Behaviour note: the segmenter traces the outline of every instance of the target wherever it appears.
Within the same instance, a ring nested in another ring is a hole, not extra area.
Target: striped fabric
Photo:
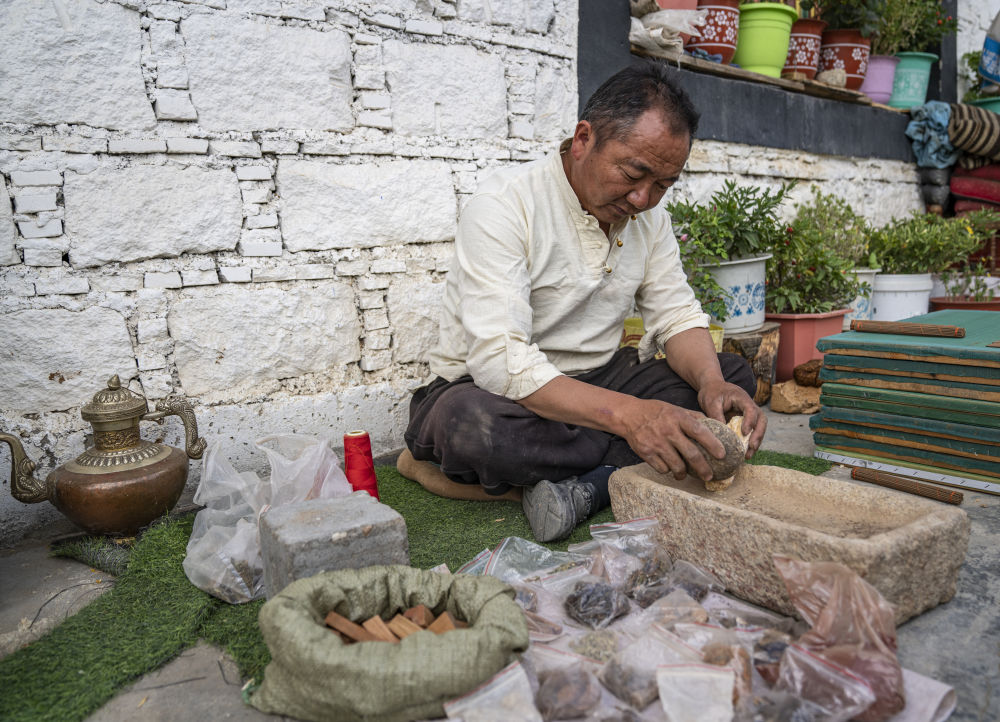
[[[968,104],[951,104],[951,114],[948,126],[949,139],[952,145],[974,156],[979,156],[994,160],[1000,160],[1000,114]]]

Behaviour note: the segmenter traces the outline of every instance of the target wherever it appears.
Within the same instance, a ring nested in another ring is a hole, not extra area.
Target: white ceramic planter
[[[759,329],[764,323],[766,261],[771,258],[771,254],[731,260],[707,268],[726,294],[727,319],[722,324],[725,334],[749,332]]]
[[[856,268],[849,271],[856,276],[859,281],[868,285],[869,289],[866,293],[859,294],[850,304],[848,313],[844,318],[842,330],[849,330],[851,320],[855,319],[862,320],[872,320],[872,297],[875,277],[881,269]]]
[[[883,274],[879,273],[874,280],[872,303],[872,320],[881,321],[895,321],[927,313],[933,284],[931,273],[919,274]]]
[[[937,273],[932,276],[933,286],[931,293],[931,298],[947,296],[947,290],[941,278]],[[1000,295],[1000,276],[988,276],[984,278],[987,288],[991,290],[993,296]]]

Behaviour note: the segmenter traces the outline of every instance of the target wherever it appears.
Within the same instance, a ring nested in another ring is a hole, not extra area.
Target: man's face
[[[569,180],[583,208],[606,226],[653,207],[660,202],[665,192],[678,178],[687,160],[690,143],[688,133],[674,134],[658,110],[648,110],[639,116],[630,133],[623,141],[608,137],[600,147],[588,121],[579,121],[569,150],[573,161],[567,168]]]

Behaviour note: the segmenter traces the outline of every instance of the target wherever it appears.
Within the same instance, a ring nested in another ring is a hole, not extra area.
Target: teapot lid
[[[147,402],[143,396],[134,393],[122,386],[118,374],[109,379],[107,383],[108,388],[97,392],[90,403],[85,405],[81,410],[82,418],[89,422],[106,422],[123,420],[142,416],[148,411]]]

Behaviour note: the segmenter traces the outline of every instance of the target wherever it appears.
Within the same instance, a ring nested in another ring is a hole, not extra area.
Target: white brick
[[[379,289],[387,289],[390,285],[390,278],[387,276],[381,275],[379,276],[366,276],[358,280],[358,288],[362,291],[367,291]]]
[[[174,342],[174,359],[184,392],[195,396],[218,392],[237,386],[250,390],[272,380],[292,378],[311,373],[325,373],[354,362],[360,357],[359,326],[350,284],[336,281],[320,281],[297,288],[295,294],[269,284],[245,286],[229,284],[192,290],[172,303],[167,318],[171,337]]]
[[[249,229],[274,228],[278,226],[278,218],[276,213],[265,213],[247,218],[246,227]]]
[[[382,139],[374,141],[366,141],[352,144],[351,149],[351,153],[355,155],[392,155],[394,151],[394,146],[389,136]]]
[[[357,122],[359,126],[372,127],[387,130],[392,130],[393,126],[391,113],[387,111],[361,111],[357,117]]]
[[[154,106],[155,116],[159,120],[196,121],[199,117],[187,90],[180,90],[158,89]]]
[[[166,142],[161,139],[113,139],[108,142],[108,152],[112,154],[141,154],[162,153],[166,152]]]
[[[260,233],[260,231],[252,231],[245,234],[241,240],[239,246],[239,251],[243,256],[250,257],[272,257],[281,256],[283,251],[282,242],[278,240],[249,236],[253,233]]]
[[[237,179],[243,181],[252,181],[271,180],[271,170],[269,166],[263,165],[250,165],[246,166],[236,166],[236,173]]]
[[[261,149],[259,144],[254,141],[234,141],[212,140],[210,144],[211,151],[216,154],[224,156],[233,157],[261,158]]]
[[[332,278],[338,276],[335,265],[330,264],[302,264],[295,267],[295,277],[299,280],[314,280]]]
[[[156,84],[158,88],[163,88],[183,90],[187,90],[189,86],[189,75],[186,68],[181,63],[167,62],[165,61],[158,64]]]
[[[252,189],[241,189],[242,199],[245,204],[260,204],[267,203],[271,198],[271,191],[266,188],[254,188]]]
[[[317,155],[346,156],[351,154],[351,148],[339,141],[329,140],[303,142],[301,145],[301,153],[308,155]]]
[[[62,235],[63,229],[61,220],[57,219],[53,219],[41,224],[33,222],[19,222],[17,225],[23,237],[27,239],[38,238],[50,238]]]
[[[22,278],[9,278],[4,280],[4,290],[7,295],[14,297],[30,297],[35,295],[34,283]]]
[[[366,352],[363,354],[359,365],[362,370],[367,372],[379,370],[390,366],[392,358],[390,351],[376,351],[372,352]]]
[[[386,330],[369,331],[364,334],[364,346],[366,350],[385,350],[390,348],[391,344],[391,334]]]
[[[230,283],[245,283],[251,281],[252,271],[249,267],[219,267],[219,274],[220,278],[223,282]]]
[[[244,12],[272,17],[280,17],[281,13],[281,4],[280,0],[228,0],[228,9],[240,12]]]
[[[477,186],[476,174],[473,172],[468,172],[464,171],[455,173],[456,185],[457,192],[462,193],[470,193],[474,192]]]
[[[342,261],[336,265],[336,273],[340,276],[360,276],[367,273],[369,266],[368,262],[358,260],[356,261]]]
[[[42,276],[35,280],[35,290],[37,295],[72,295],[85,294],[90,291],[90,285],[88,279],[82,276],[71,276],[61,274],[51,277]]]
[[[377,13],[368,18],[368,21],[376,25],[396,30],[402,29],[403,25],[402,21],[400,18],[384,13]]]
[[[429,276],[423,274],[395,279],[386,296],[386,302],[393,325],[393,358],[396,363],[427,362],[429,351],[437,340],[439,323],[438,310],[441,306],[445,284],[429,282]]]
[[[180,273],[175,271],[168,272],[146,272],[144,275],[144,287],[153,289],[174,288],[180,288],[182,284]]]
[[[164,4],[157,4],[149,7],[149,12],[155,19],[162,20],[179,21],[181,16],[180,10],[177,6]]]
[[[389,324],[387,313],[384,309],[374,309],[363,312],[363,317],[364,329],[367,331],[388,328]]]
[[[355,66],[354,71],[354,77],[355,87],[362,89],[366,89],[379,90],[385,88],[385,72],[383,68]]]
[[[147,372],[140,372],[139,377],[142,388],[143,395],[149,400],[158,400],[164,398],[174,393],[172,375],[168,372],[161,370],[155,370]]]
[[[25,135],[4,133],[0,133],[0,149],[7,150],[31,152],[41,150],[41,138],[33,135]]]
[[[393,40],[385,42],[383,51],[387,83],[391,87],[394,130],[403,134],[423,136],[433,135],[460,138],[494,138],[504,135],[507,110],[507,90],[502,61],[498,55],[489,55],[470,47],[458,45],[448,46],[419,43],[409,43]],[[461,67],[461,74],[453,71]]]
[[[530,120],[520,119],[515,119],[510,121],[509,126],[509,133],[511,137],[532,140],[534,137],[534,128],[533,124]]]
[[[62,185],[62,175],[59,171],[45,170],[40,171],[11,171],[11,183],[15,186],[57,186]]]
[[[266,24],[221,13],[192,15],[181,22],[187,68],[190,75],[190,90],[201,127],[219,131],[253,131],[297,128],[345,132],[353,129],[350,36],[342,30],[319,31],[307,28]]]
[[[274,181],[270,179],[257,181],[240,181],[238,184],[241,190],[246,190],[264,188],[273,191],[275,187]]]
[[[257,283],[276,282],[296,280],[296,272],[294,266],[279,266],[281,267],[259,268],[253,269],[253,281]]]
[[[110,275],[95,274],[90,279],[92,289],[96,291],[113,292],[117,293],[137,291],[143,287],[143,278],[141,273],[123,273]]]
[[[145,93],[140,54],[143,42],[139,13],[115,3],[99,3],[89,0],[56,3],[33,0],[4,0],[0,5],[0,28],[3,34],[3,120],[8,123],[22,123],[53,126],[61,123],[84,124],[93,127],[140,131],[155,127],[154,115]]]
[[[147,371],[163,369],[167,366],[167,358],[162,354],[143,351],[139,351],[136,356],[139,371]]]
[[[406,265],[405,261],[397,259],[376,259],[371,264],[371,273],[375,274],[396,273],[405,273],[406,269]]]
[[[261,151],[266,154],[294,154],[298,153],[299,146],[299,142],[295,140],[271,139],[263,139],[261,142]]]
[[[304,2],[282,2],[280,16],[284,18],[292,18],[310,21],[326,21],[326,14],[323,7],[316,7]]]
[[[106,139],[100,138],[92,138],[77,136],[67,136],[58,135],[54,136],[43,136],[43,150],[53,152],[80,153],[102,153],[107,152],[108,143]]]
[[[434,21],[415,19],[409,19],[405,25],[405,31],[412,33],[433,36],[439,36],[443,34],[443,27],[440,22]]]
[[[171,154],[208,154],[209,141],[207,139],[193,138],[167,138],[167,152]]]
[[[137,324],[137,340],[140,344],[169,340],[166,318],[160,318],[141,319]]]
[[[30,248],[23,248],[23,263],[28,266],[51,267],[62,266],[63,253],[56,249]]]
[[[179,56],[182,52],[182,39],[178,32],[178,23],[170,21],[152,22],[148,30],[150,39],[150,43],[153,54],[159,57]]]
[[[390,93],[384,92],[365,91],[360,93],[359,100],[362,107],[373,110],[386,109],[390,108],[391,98]]]
[[[382,63],[382,52],[381,45],[363,45],[356,47],[354,53],[354,63],[358,66],[370,66],[376,68],[380,67]]]
[[[157,257],[175,257],[185,253],[205,253],[235,249],[242,220],[241,204],[236,180],[230,170],[172,163],[163,165],[134,165],[122,168],[104,167],[84,175],[67,172],[65,190],[66,226],[73,243],[69,254],[74,266],[98,266],[113,262],[125,262]]]
[[[354,43],[361,45],[379,45],[381,42],[381,38],[376,35],[360,32],[356,32],[353,36]]]
[[[327,14],[327,21],[333,23],[338,23],[346,27],[353,28],[357,28],[360,22],[356,14],[348,12],[342,12],[331,9],[328,9]]]
[[[376,246],[392,244],[449,240],[454,238],[456,207],[450,169],[445,163],[436,161],[392,161],[357,165],[329,164],[308,159],[278,159],[277,182],[283,205],[281,216],[282,233],[289,251]],[[359,215],[358,208],[365,208],[365,213]]]
[[[55,192],[47,192],[43,194],[34,194],[20,193],[14,196],[14,203],[15,211],[21,213],[33,213],[41,211],[54,210],[57,208],[57,197]]]
[[[359,307],[363,310],[381,308],[385,308],[384,293],[377,291],[362,292],[358,296],[358,301]]]
[[[214,268],[205,270],[185,270],[181,272],[183,287],[193,286],[212,285],[220,283],[217,271]]]

